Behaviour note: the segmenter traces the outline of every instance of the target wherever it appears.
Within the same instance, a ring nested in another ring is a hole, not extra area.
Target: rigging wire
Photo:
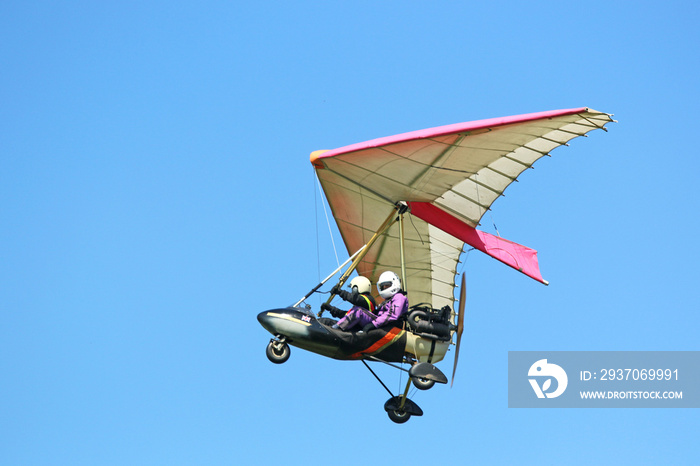
[[[314,182],[313,190],[314,192],[314,204],[315,208],[314,210],[316,237],[317,266],[317,273],[319,282],[321,281],[320,260],[320,248],[319,237],[318,214],[318,196],[316,190],[316,177],[315,172],[313,172]]]
[[[476,189],[477,201],[479,208],[480,215],[479,222],[480,223],[481,218],[485,215],[486,211],[481,215],[481,204],[479,188],[478,177],[478,172],[474,174],[474,181]],[[498,237],[501,237],[500,233],[497,227],[493,218],[493,214],[491,210],[487,209],[494,229]]]
[[[501,237],[500,233],[495,223],[495,219],[494,221],[492,212],[488,213],[490,214],[491,221],[495,231],[498,237]]]
[[[422,245],[425,245],[425,243],[418,229],[413,221],[413,215],[409,215],[409,219],[414,229],[417,234]]]
[[[323,197],[322,188],[320,184],[320,181],[316,175],[316,180],[318,185],[318,189],[321,194],[321,203],[323,207],[331,240],[338,267],[340,267],[340,264],[336,247],[334,240],[331,226],[329,218],[327,211],[325,202],[323,202]]]
[[[463,274],[465,273],[466,265],[468,259],[471,251],[475,250],[474,246],[469,248],[469,249],[464,250],[463,248],[461,255],[460,253],[460,257],[464,257],[464,259],[459,261],[460,265],[458,268],[457,275]]]

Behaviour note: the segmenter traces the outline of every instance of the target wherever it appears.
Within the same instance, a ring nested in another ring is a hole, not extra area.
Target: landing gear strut
[[[281,364],[285,362],[289,359],[290,355],[290,350],[289,345],[285,342],[285,338],[283,337],[276,339],[271,339],[266,349],[266,355],[268,359],[272,362],[276,364]]]
[[[377,375],[363,359],[363,363],[372,374],[392,397],[385,403],[384,408],[390,419],[394,422],[399,424],[407,422],[412,415],[418,416],[422,416],[423,412],[419,406],[411,400],[407,398],[408,391],[414,377],[410,377],[403,395],[393,396],[393,394]]]

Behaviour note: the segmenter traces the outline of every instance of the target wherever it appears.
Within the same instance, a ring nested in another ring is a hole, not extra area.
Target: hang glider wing
[[[328,151],[317,151],[311,154],[311,159],[349,253],[353,253],[367,242],[399,201],[407,202],[412,212],[406,220],[405,243],[407,273],[406,284],[412,303],[426,302],[436,307],[454,304],[455,274],[460,253],[466,243],[543,283],[537,261],[536,251],[476,229],[482,217],[492,204],[521,173],[555,148],[613,121],[611,115],[586,108],[576,108],[455,124],[377,139]],[[380,273],[386,270],[400,271],[399,227],[395,224],[364,258],[357,271],[375,283]]]

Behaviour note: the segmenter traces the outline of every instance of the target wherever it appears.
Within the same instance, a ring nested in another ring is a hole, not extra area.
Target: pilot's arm
[[[368,300],[359,293],[355,292],[350,292],[340,289],[336,286],[330,291],[338,296],[342,299],[352,304],[369,310]]]

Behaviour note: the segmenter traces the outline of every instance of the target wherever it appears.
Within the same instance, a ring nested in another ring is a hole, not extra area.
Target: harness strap
[[[378,317],[375,313],[375,307],[371,300],[366,296],[363,294],[359,295],[364,298],[368,305],[368,309],[360,308],[361,311],[373,320],[374,320]]]
[[[364,298],[368,305],[368,310],[373,313],[374,313],[375,309],[375,307],[373,303],[368,297],[363,294],[360,295]]]

